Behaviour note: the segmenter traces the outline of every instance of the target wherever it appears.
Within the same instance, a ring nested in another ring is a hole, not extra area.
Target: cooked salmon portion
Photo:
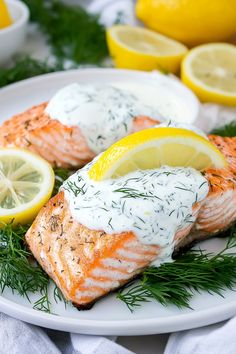
[[[220,170],[214,169],[209,169],[204,173],[209,182],[210,190],[208,195],[202,204],[196,223],[187,237],[181,239],[177,247],[183,247],[195,241],[198,241],[217,234],[224,231],[232,225],[236,220],[236,137],[231,138],[209,135],[210,140],[224,155],[228,163],[228,168]]]
[[[154,245],[145,245],[139,242],[134,233],[130,232],[110,235],[101,230],[97,231],[91,230],[74,220],[72,216],[67,202],[64,197],[64,192],[61,191],[45,205],[38,215],[32,226],[26,234],[26,239],[31,251],[39,263],[54,281],[61,290],[66,298],[71,301],[80,309],[88,308],[97,300],[112,291],[122,286],[144,270],[153,261],[157,258],[160,251],[159,247]],[[183,237],[189,233],[189,225],[184,229],[179,231],[176,237]]]
[[[93,231],[76,221],[72,216],[67,202],[64,197],[65,192],[61,191],[44,206],[26,235],[26,240],[34,256],[44,269],[60,288],[66,298],[74,303],[79,309],[88,308],[98,299],[128,282],[147,267],[158,257],[162,250],[157,245],[144,245],[139,241],[134,233],[130,232],[109,235],[102,230]],[[236,182],[235,178],[236,166],[236,140],[234,139],[210,136],[211,141],[223,152],[229,164],[229,168],[222,170],[207,170],[205,174],[210,186],[210,191],[205,200],[193,206],[193,212],[197,220],[195,225],[185,225],[175,236],[175,248],[187,245],[193,241],[206,238],[228,228],[236,219]]]
[[[198,231],[212,234],[221,232],[222,231],[235,221],[236,217],[236,138],[225,138],[218,136],[209,136],[211,141],[224,155],[228,163],[228,168],[223,170],[209,169],[211,170],[206,171],[205,175],[209,182],[210,186],[210,192],[201,209],[195,228]]]
[[[0,147],[17,147],[26,148],[40,155],[54,166],[67,168],[72,167],[79,167],[83,166],[94,158],[96,154],[90,149],[84,136],[78,126],[66,126],[56,120],[51,119],[45,112],[45,109],[48,103],[42,103],[41,105],[35,106],[24,112],[14,116],[9,120],[4,122],[0,128]],[[133,132],[147,128],[157,124],[157,121],[144,116],[140,116],[133,119]]]

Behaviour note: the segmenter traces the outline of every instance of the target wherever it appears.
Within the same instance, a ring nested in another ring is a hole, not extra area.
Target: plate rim
[[[0,310],[9,315],[32,324],[44,327],[58,330],[84,334],[109,335],[120,335],[124,336],[135,335],[148,335],[162,333],[167,333],[206,326],[215,323],[231,318],[232,316],[236,315],[236,300],[226,304],[219,305],[216,314],[216,308],[205,309],[188,313],[156,318],[121,320],[99,320],[75,318],[67,317],[59,315],[47,313],[30,308],[24,306],[7,299],[0,295]],[[214,315],[214,322],[212,322],[212,318]]]
[[[133,76],[134,78],[138,76],[146,80],[148,79],[153,81],[157,78],[162,81],[167,83],[171,81],[171,83],[176,93],[180,90],[184,96],[188,106],[192,111],[191,113],[193,117],[192,122],[196,120],[200,110],[200,102],[195,94],[185,85],[176,77],[172,74],[167,75],[156,70],[149,72],[140,71],[136,70],[123,69],[105,68],[93,68],[80,68],[61,71],[53,72],[37,76],[16,82],[0,88],[0,96],[2,93],[4,94],[13,89],[30,84],[32,82],[37,82],[50,80],[54,76],[59,76],[64,77],[68,75],[79,74],[83,76],[90,74],[99,75],[105,72],[109,75],[115,74],[115,75],[119,74],[124,75]]]
[[[15,302],[0,295],[0,310],[9,315],[27,322],[44,327],[60,330],[86,334],[117,335],[144,335],[161,333],[165,333],[199,327],[222,321],[236,314],[236,300],[225,304],[218,305],[216,313],[216,306],[209,309],[204,309],[187,313],[172,315],[164,317],[144,318],[139,318],[124,320],[98,320],[78,318],[66,317],[62,315],[48,314],[20,304]],[[29,85],[33,82],[37,82],[50,80],[54,76],[64,77],[68,75],[79,74],[86,76],[88,73],[93,74],[106,72],[111,75],[115,73],[121,73],[124,75],[143,78],[147,79],[148,77],[154,79],[153,72],[149,73],[122,69],[92,68],[81,68],[79,69],[55,72],[41,75],[14,83],[0,89],[0,97],[2,93],[6,94],[12,90],[21,88],[22,86]],[[180,82],[176,80],[175,85],[185,91],[187,96],[192,98],[196,105],[196,117],[199,110],[199,101],[191,91]],[[169,77],[154,71],[155,75],[161,77],[165,81]]]

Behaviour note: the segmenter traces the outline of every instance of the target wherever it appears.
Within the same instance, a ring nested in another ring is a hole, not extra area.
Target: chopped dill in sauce
[[[81,130],[91,150],[96,153],[104,151],[114,143],[129,134],[133,131],[133,122],[135,117],[142,115],[148,116],[159,121],[163,120],[161,115],[158,110],[141,103],[137,97],[128,91],[114,87],[110,85],[104,85],[98,84],[94,85],[74,83],[63,88],[56,93],[49,102],[46,111],[52,119],[56,119],[68,126],[78,126]]]
[[[170,260],[174,246],[174,235],[188,225],[194,223],[196,219],[193,210],[194,204],[204,199],[208,193],[209,189],[208,183],[204,176],[199,172],[191,168],[176,168],[165,166],[155,170],[138,170],[120,178],[96,182],[90,180],[87,173],[91,165],[91,163],[70,177],[62,186],[72,214],[75,219],[91,229],[98,230],[103,230],[110,235],[130,231],[134,232],[142,243],[158,245],[162,250],[162,254],[158,256],[158,262],[161,262]]]

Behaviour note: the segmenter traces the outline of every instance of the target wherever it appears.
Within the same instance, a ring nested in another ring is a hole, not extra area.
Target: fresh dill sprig
[[[67,180],[69,177],[74,171],[69,169],[61,168],[54,168],[55,178],[55,182],[53,192],[52,194],[53,196],[57,194],[59,190],[59,189],[65,180]]]
[[[157,198],[157,197],[151,194],[144,193],[140,193],[137,189],[129,187],[121,187],[121,188],[112,191],[114,192],[121,193],[124,195],[120,198],[135,198],[133,199],[140,198]]]
[[[31,16],[31,21],[37,23],[42,31],[45,35],[55,55],[59,59],[69,59],[77,63],[94,64],[98,64],[108,56],[108,52],[105,35],[105,27],[98,22],[98,17],[88,13],[81,7],[77,5],[71,6],[63,3],[57,0],[23,0],[29,8]]]
[[[224,137],[235,137],[236,135],[236,120],[228,124],[213,130],[211,133],[212,134],[218,135]]]
[[[236,257],[235,252],[230,252],[231,248],[236,247],[236,225],[228,231],[229,239],[227,245],[222,251],[215,255],[211,253],[205,253],[200,250],[191,250],[181,256],[171,263],[165,263],[158,267],[150,267],[145,270],[138,283],[134,283],[125,287],[118,293],[117,297],[125,303],[132,312],[136,306],[140,306],[143,302],[147,302],[153,299],[165,306],[172,304],[180,308],[185,307],[190,308],[189,302],[193,296],[195,292],[207,291],[212,294],[217,294],[222,295],[225,288],[232,289],[236,284]]]
[[[78,186],[75,182],[68,181],[64,186],[64,189],[70,192],[72,192],[75,197],[76,197],[80,194],[85,194],[84,188],[85,186],[85,182],[84,185],[82,187]]]
[[[4,87],[5,86],[21,80],[30,78],[39,75],[57,71],[62,69],[61,65],[60,64],[52,65],[49,64],[45,61],[41,61],[28,57],[24,57],[22,58],[17,60],[15,64],[11,67],[7,69],[0,68],[0,87]]]
[[[24,239],[25,234],[29,227],[29,225],[22,226],[18,225],[15,229],[12,224],[8,224],[0,229],[0,289],[2,293],[6,287],[11,288],[13,292],[17,292],[20,296],[26,297],[29,301],[29,293],[35,293],[39,292],[43,296],[34,303],[34,308],[49,312],[50,312],[50,303],[48,299],[48,291],[49,277],[44,271],[33,259],[25,244]]]

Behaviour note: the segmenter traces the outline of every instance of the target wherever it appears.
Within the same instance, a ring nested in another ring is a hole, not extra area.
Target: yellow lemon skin
[[[189,51],[189,52],[185,57],[181,64],[181,79],[185,85],[189,87],[198,97],[203,102],[211,102],[231,106],[236,106],[236,46],[226,43],[211,43],[198,46]]]
[[[11,25],[12,24],[12,20],[9,13],[8,9],[5,2],[2,0],[0,0],[0,29],[2,29]]]
[[[223,41],[233,36],[236,32],[236,0],[148,0],[138,0],[136,4],[136,14],[139,19],[144,22],[147,27],[171,37],[189,46],[192,46],[208,42]]]
[[[97,181],[101,181],[110,178],[116,178],[117,170],[119,177],[136,169],[149,169],[158,168],[163,165],[175,166],[192,167],[201,170],[211,167],[222,168],[226,167],[227,163],[221,152],[211,143],[206,139],[191,131],[180,128],[166,128],[150,128],[130,135],[122,139],[114,144],[104,152],[90,169],[88,174],[91,179]]]
[[[175,73],[179,71],[181,61],[188,50],[187,47],[162,35],[161,35],[149,30],[141,28],[128,26],[121,26],[117,25],[107,30],[106,34],[107,42],[110,54],[114,62],[116,68],[119,68],[135,70],[150,71],[157,69],[161,71]]]

